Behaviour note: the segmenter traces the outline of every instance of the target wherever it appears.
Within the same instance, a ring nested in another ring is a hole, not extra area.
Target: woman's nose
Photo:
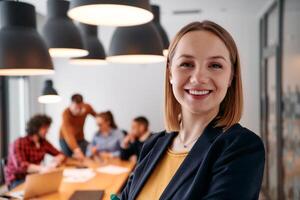
[[[203,66],[197,66],[192,72],[190,79],[191,84],[192,83],[196,83],[200,84],[207,83],[209,79],[209,73],[207,69]]]

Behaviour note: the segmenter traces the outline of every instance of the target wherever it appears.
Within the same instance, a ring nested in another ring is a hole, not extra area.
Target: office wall
[[[286,200],[291,200],[300,199],[300,174],[299,170],[300,160],[300,153],[299,151],[300,141],[300,81],[299,77],[300,71],[300,41],[299,37],[300,31],[300,24],[298,21],[300,17],[300,1],[292,0],[287,0],[285,3],[284,24],[283,33],[283,58],[282,75],[283,83],[282,81],[283,95],[283,122],[282,120],[283,130],[282,136],[283,142],[283,156],[282,156],[284,172],[284,196]]]
[[[73,93],[78,92],[84,95],[86,102],[88,102],[98,111],[111,110],[115,116],[117,124],[122,128],[128,129],[132,118],[138,115],[144,115],[150,120],[151,126],[151,130],[158,131],[163,129],[163,98],[164,64],[131,65],[111,64],[104,66],[80,66],[70,65],[67,60],[61,59],[54,59],[55,69],[55,75],[46,77],[31,77],[29,81],[30,89],[30,109],[31,115],[37,112],[44,112],[53,118],[53,124],[50,130],[49,139],[56,145],[58,145],[58,133],[61,120],[61,112],[68,106],[70,97]],[[161,15],[162,24],[165,28],[170,38],[172,38],[180,28],[190,22],[197,20],[209,19],[215,21],[230,31],[235,39],[240,52],[242,63],[242,73],[244,85],[245,107],[242,123],[249,128],[259,134],[259,57],[258,18],[255,16],[248,16],[208,13],[207,15],[167,16]],[[55,87],[62,97],[62,102],[55,104],[42,106],[37,102],[37,98],[41,91],[43,81],[47,78],[53,79]],[[114,28],[100,27],[99,32],[99,36],[107,51]],[[96,127],[93,119],[89,117],[86,124],[85,129],[87,139],[90,139],[94,133]]]

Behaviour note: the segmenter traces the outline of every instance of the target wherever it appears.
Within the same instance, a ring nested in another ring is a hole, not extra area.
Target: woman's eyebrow
[[[214,56],[207,58],[210,59],[222,59],[227,62],[228,62],[227,59],[224,59],[226,58],[220,55],[216,55],[218,56]]]
[[[208,60],[217,59],[221,59],[225,61],[225,62],[229,62],[226,58],[220,55],[216,55],[218,56],[212,56],[207,58]],[[195,57],[195,56],[188,54],[181,54],[183,55],[179,55],[176,59],[185,58],[190,58],[194,59]]]
[[[179,56],[178,55],[177,59],[185,57],[183,58],[195,58],[195,57],[189,54],[183,54]]]

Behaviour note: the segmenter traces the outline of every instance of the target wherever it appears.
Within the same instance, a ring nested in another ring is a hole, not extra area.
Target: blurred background
[[[267,152],[266,159],[266,168],[262,191],[265,199],[276,200],[300,200],[300,44],[300,0],[228,0],[224,1],[214,0],[151,0],[149,4],[159,6],[159,18],[155,18],[170,41],[182,26],[194,21],[211,20],[227,29],[233,36],[239,49],[241,59],[245,104],[241,124],[252,130],[263,138]],[[164,129],[163,116],[163,105],[165,66],[165,59],[155,62],[140,58],[138,62],[121,61],[115,62],[112,58],[115,52],[122,52],[119,41],[133,41],[125,37],[121,38],[116,34],[120,26],[95,25],[97,31],[96,35],[103,47],[106,55],[102,58],[103,63],[89,64],[85,62],[75,64],[69,57],[52,56],[54,74],[34,76],[23,74],[15,76],[8,74],[1,74],[0,81],[0,158],[7,156],[9,144],[17,138],[25,134],[26,121],[36,113],[43,113],[52,117],[53,121],[47,138],[58,148],[59,129],[61,124],[61,116],[64,109],[69,105],[71,94],[80,93],[84,96],[84,101],[90,103],[97,112],[111,110],[119,127],[126,130],[130,129],[130,122],[135,116],[142,115],[146,116],[150,122],[150,128],[154,133]],[[65,32],[64,28],[53,29],[45,28],[50,16],[57,13],[47,11],[47,0],[23,0],[35,6],[38,33],[47,41],[47,33],[63,37]],[[61,100],[54,103],[41,103],[38,99],[42,95],[46,80],[51,80],[54,87]],[[88,116],[84,129],[86,139],[91,140],[97,128],[93,118]],[[139,32],[140,42],[151,43],[146,34]],[[75,19],[74,23],[84,38],[86,31]],[[4,25],[3,15],[0,10],[0,27]],[[136,28],[144,25],[137,25],[130,28]],[[5,58],[0,55],[0,60]]]

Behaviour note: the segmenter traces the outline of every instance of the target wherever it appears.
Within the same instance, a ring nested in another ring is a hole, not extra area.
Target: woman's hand
[[[92,148],[91,146],[91,151],[92,155],[97,155],[97,148],[98,147],[94,146]]]

